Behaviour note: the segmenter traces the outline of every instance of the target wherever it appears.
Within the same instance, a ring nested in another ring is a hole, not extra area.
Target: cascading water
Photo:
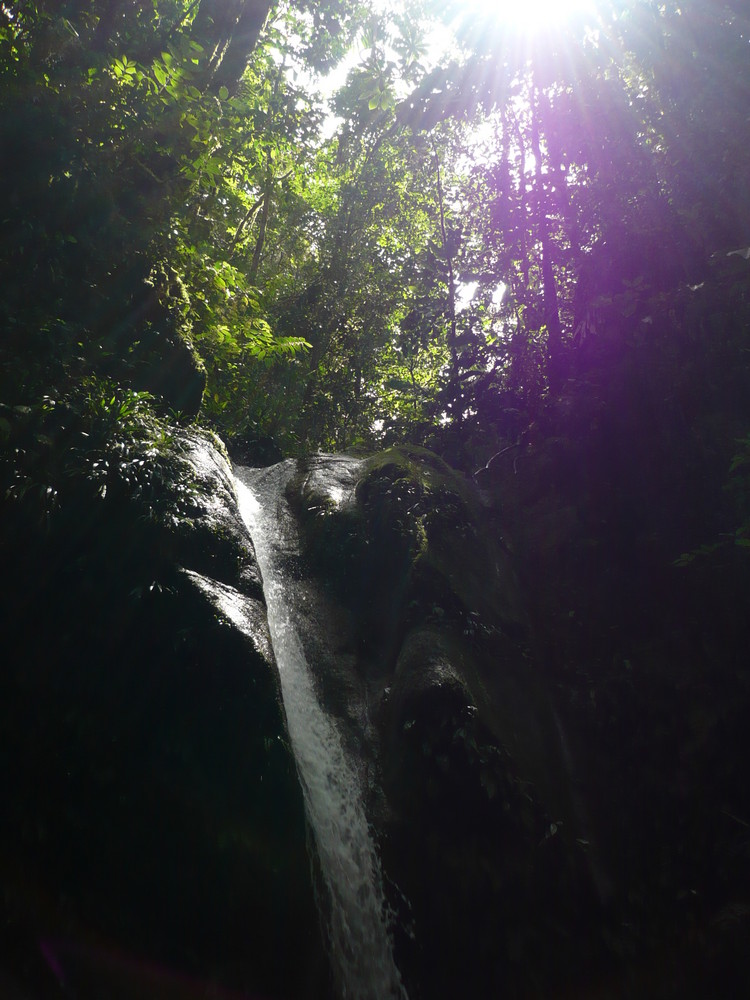
[[[272,642],[279,671],[287,724],[322,873],[329,895],[328,923],[332,963],[342,997],[358,1000],[408,999],[395,963],[379,861],[362,804],[362,792],[357,772],[345,751],[339,731],[319,702],[302,643],[294,621],[293,604],[294,582],[285,573],[286,555],[296,547],[295,530],[283,494],[296,465],[291,460],[268,469],[235,468],[239,507],[251,534],[263,578]]]

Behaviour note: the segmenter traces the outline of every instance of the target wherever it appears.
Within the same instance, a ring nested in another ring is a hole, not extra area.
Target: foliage
[[[737,57],[744,27],[731,11],[717,12],[704,39],[697,30],[694,11],[656,13],[645,3],[624,14],[602,3],[593,26],[574,20],[556,36],[520,37],[496,19],[465,21],[462,56],[444,67],[427,69],[421,24],[415,11],[395,20],[371,19],[361,37],[362,58],[332,102],[342,125],[308,160],[309,176],[288,178],[296,198],[278,201],[277,217],[267,221],[291,252],[260,267],[261,303],[273,328],[303,337],[313,346],[292,365],[250,363],[235,373],[249,388],[244,415],[235,404],[223,412],[233,429],[278,437],[289,450],[312,445],[337,448],[411,440],[437,447],[458,464],[474,467],[503,446],[516,444],[520,431],[540,414],[550,388],[556,392],[579,362],[579,348],[592,333],[636,314],[644,320],[657,301],[664,316],[683,294],[686,282],[699,284],[711,254],[726,252],[742,239],[739,231],[695,224],[698,215],[727,200],[728,172],[716,168],[705,194],[682,179],[686,147],[704,145],[712,127],[718,136],[733,122],[732,150],[744,127],[712,104],[721,87],[690,88],[691,73],[716,61],[720,38]],[[661,43],[675,57],[666,76],[653,60]],[[731,80],[732,108],[742,106],[741,72]],[[700,38],[694,65],[682,57],[693,38]],[[678,93],[691,95],[678,108]]]
[[[454,61],[431,67],[425,38],[432,5],[415,2],[397,16],[368,13],[364,4],[332,0],[323,5],[252,4],[166,1],[144,9],[80,0],[58,17],[47,3],[4,9],[0,29],[2,175],[8,206],[3,225],[0,387],[3,398],[28,403],[93,371],[122,380],[193,416],[207,378],[202,413],[214,426],[234,435],[278,438],[288,450],[412,441],[429,444],[469,468],[514,442],[578,363],[580,345],[605,326],[679,302],[685,282],[701,284],[709,257],[743,247],[741,161],[746,138],[744,74],[730,70],[742,56],[746,25],[734,8],[599,5],[593,21],[573,18],[553,35],[543,31],[527,37],[498,17],[462,16]],[[341,124],[322,138],[323,110],[311,73],[329,68],[357,38],[362,57],[331,102]],[[160,367],[190,340],[207,370],[183,350],[179,377],[194,387],[182,397]]]
[[[156,525],[173,526],[193,513],[196,488],[187,464],[182,462],[169,423],[156,416],[150,395],[128,389],[112,381],[90,378],[83,379],[76,388],[57,400],[47,396],[37,406],[6,409],[6,439],[3,443],[3,487],[7,515],[41,537],[59,534],[84,508],[94,522],[107,517],[116,518],[124,503],[135,508],[143,519]]]
[[[201,4],[163,3],[148,11],[91,3],[70,4],[61,19],[40,3],[4,13],[0,30],[2,137],[0,171],[10,207],[3,220],[3,250],[0,267],[6,292],[0,317],[6,331],[1,358],[2,396],[30,402],[52,384],[63,385],[92,371],[125,379],[137,389],[154,388],[181,410],[175,391],[152,374],[181,340],[192,338],[220,356],[297,351],[304,343],[297,337],[278,343],[260,313],[252,281],[230,260],[241,239],[238,231],[229,247],[218,227],[247,209],[236,193],[260,167],[262,150],[256,129],[263,93],[262,64],[239,86],[253,44],[257,39],[269,5],[250,3],[258,24],[213,17],[209,0]]]
[[[697,558],[715,557],[727,545],[735,546],[746,553],[750,548],[750,435],[737,441],[738,449],[732,458],[729,468],[729,477],[724,487],[737,524],[733,531],[725,532],[718,541],[705,542],[691,551],[682,553],[675,561],[676,566],[687,567]]]

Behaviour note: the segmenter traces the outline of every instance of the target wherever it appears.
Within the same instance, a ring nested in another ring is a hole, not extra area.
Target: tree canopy
[[[468,454],[467,463],[483,461],[534,419],[545,399],[576,373],[603,331],[659,336],[653,317],[696,306],[722,309],[723,292],[708,305],[708,269],[741,272],[742,257],[726,258],[750,243],[743,160],[748,138],[747,18],[738,4],[597,3],[548,26],[523,24],[478,6],[416,1],[403,9],[344,0],[325,3],[217,2],[5,4],[0,15],[1,153],[6,209],[2,222],[2,397],[28,403],[52,387],[94,372],[120,377],[186,413],[197,413],[226,433],[276,438],[284,451],[414,439]],[[326,105],[319,92],[343,57],[349,73]],[[451,47],[435,50],[435,26],[452,24]],[[184,385],[163,371],[169,354]]]

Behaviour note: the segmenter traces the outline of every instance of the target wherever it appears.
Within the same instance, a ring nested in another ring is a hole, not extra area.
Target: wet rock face
[[[290,501],[300,521],[303,566],[348,621],[352,693],[359,691],[359,704],[346,713],[349,723],[362,718],[362,733],[350,742],[367,755],[374,779],[370,814],[380,834],[385,870],[395,890],[397,957],[413,996],[493,995],[508,989],[524,994],[535,955],[542,949],[550,981],[565,971],[570,948],[554,927],[585,925],[586,861],[576,843],[579,823],[555,712],[529,658],[522,604],[510,556],[501,546],[473,487],[436,457],[418,449],[394,449],[368,459],[320,456],[302,461],[290,485]],[[332,706],[343,684],[327,675],[319,680]]]
[[[362,631],[362,640],[393,654],[392,645],[410,624],[425,620],[454,621],[471,633],[480,619],[488,626],[502,619],[506,630],[518,634],[524,629],[524,616],[512,565],[502,546],[495,544],[483,521],[479,497],[473,486],[436,456],[421,448],[393,449],[367,459],[344,456],[317,456],[301,461],[299,474],[292,480],[290,500],[301,522],[304,552],[312,569],[355,615]]]
[[[259,576],[250,539],[237,509],[230,467],[220,448],[203,432],[174,429],[169,447],[170,497],[151,493],[145,508],[129,493],[87,505],[70,503],[48,534],[27,541],[17,532],[0,540],[20,570],[2,604],[13,613],[2,621],[5,648],[0,703],[0,759],[5,762],[0,824],[4,879],[3,926],[19,945],[12,954],[31,956],[17,974],[45,976],[37,939],[58,941],[57,961],[82,1000],[120,990],[123,997],[161,995],[145,976],[143,963],[156,963],[168,981],[188,977],[199,991],[230,990],[287,998],[325,995],[327,974],[311,887],[301,792],[287,743]],[[294,942],[295,962],[289,962],[290,941]]]

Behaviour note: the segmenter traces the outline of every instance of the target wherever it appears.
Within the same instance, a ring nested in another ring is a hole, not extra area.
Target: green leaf
[[[688,553],[683,553],[678,559],[674,560],[673,564],[677,567],[684,567],[688,565],[693,562],[695,557],[694,554]]]

